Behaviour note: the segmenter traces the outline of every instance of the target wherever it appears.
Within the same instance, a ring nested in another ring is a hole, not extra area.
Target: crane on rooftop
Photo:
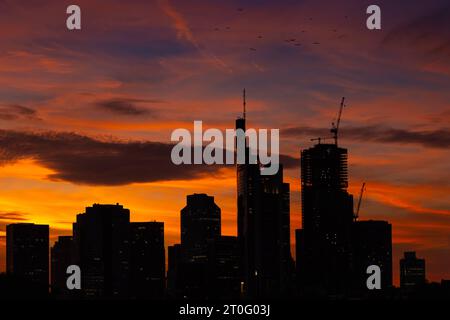
[[[310,141],[318,141],[319,146],[323,140],[333,139],[335,143],[336,147],[338,144],[338,135],[340,123],[342,115],[343,108],[345,107],[345,97],[342,97],[342,98],[337,118],[336,122],[332,122],[332,127],[329,132],[333,133],[331,137],[319,137],[310,139]]]
[[[331,134],[332,133],[334,141],[336,146],[338,145],[338,134],[341,118],[343,109],[345,106],[345,97],[342,97],[342,98],[338,114],[337,121],[332,123],[332,127],[330,130]]]
[[[357,206],[356,210],[354,214],[354,221],[358,220],[360,208],[363,195],[365,188],[366,183],[364,182],[363,181],[360,192]]]

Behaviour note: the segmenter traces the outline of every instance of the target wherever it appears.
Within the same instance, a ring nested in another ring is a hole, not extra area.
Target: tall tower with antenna
[[[244,87],[243,92],[243,112],[242,116],[239,116],[236,120],[236,129],[242,129],[245,133],[246,127],[246,91]]]
[[[243,118],[245,121],[246,117],[246,91],[244,87],[243,92]]]
[[[279,296],[286,293],[290,280],[290,269],[292,258],[290,252],[290,205],[289,201],[290,193],[289,184],[283,182],[283,169],[280,165],[278,173],[271,176],[262,176],[260,170],[260,163],[249,163],[248,158],[249,147],[246,143],[246,163],[237,165],[237,231],[241,252],[241,275],[242,295],[248,298]],[[246,90],[244,89],[242,95],[243,114],[236,120],[236,129],[246,130]]]

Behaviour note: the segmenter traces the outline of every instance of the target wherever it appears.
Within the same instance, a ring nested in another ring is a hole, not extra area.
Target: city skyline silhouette
[[[247,128],[280,128],[280,161],[283,165],[283,183],[289,184],[290,232],[290,252],[294,260],[296,255],[296,230],[303,228],[301,193],[300,153],[319,143],[333,144],[332,122],[336,122],[342,95],[347,98],[339,131],[339,146],[348,150],[348,194],[353,195],[353,205],[359,208],[359,220],[387,221],[392,227],[392,283],[400,286],[401,275],[398,263],[406,252],[415,251],[418,259],[425,258],[428,281],[437,282],[447,278],[450,267],[450,167],[449,110],[450,92],[448,48],[450,13],[448,0],[434,0],[404,4],[385,0],[377,2],[382,11],[382,30],[368,30],[366,26],[366,7],[356,0],[340,2],[320,1],[253,1],[247,2],[198,0],[194,6],[186,2],[130,0],[126,6],[115,0],[107,7],[95,1],[77,0],[82,12],[82,30],[70,31],[66,28],[66,4],[56,0],[44,0],[45,4],[5,2],[0,11],[1,53],[0,70],[0,272],[6,272],[6,226],[15,223],[34,223],[49,226],[49,243],[52,247],[60,235],[71,237],[76,215],[93,204],[120,204],[131,210],[130,222],[163,221],[166,261],[169,247],[181,243],[180,210],[185,207],[187,194],[204,193],[212,197],[221,210],[221,235],[238,237],[238,202],[236,198],[236,171],[234,166],[174,166],[170,160],[170,135],[177,127],[191,130],[194,120],[202,120],[205,128],[230,129],[235,127],[234,119],[242,113],[242,87],[247,89]],[[362,184],[366,183],[361,205],[357,205]],[[362,233],[368,226],[362,225],[356,228]],[[381,231],[389,228],[379,225]]]
[[[180,210],[180,243],[165,247],[164,222],[130,222],[130,210],[119,204],[94,204],[76,217],[71,236],[59,236],[49,252],[49,226],[30,223],[7,224],[7,242],[6,277],[1,284],[4,293],[11,289],[5,281],[18,284],[16,289],[29,291],[37,297],[72,298],[157,299],[245,299],[276,298],[365,299],[373,297],[388,299],[404,299],[428,291],[424,260],[416,258],[416,252],[406,252],[400,261],[401,291],[396,292],[392,280],[392,226],[389,221],[361,220],[359,214],[365,183],[362,187],[357,208],[353,204],[353,195],[348,193],[348,150],[338,145],[338,131],[344,104],[344,97],[340,106],[337,124],[333,123],[330,131],[334,134],[334,143],[323,143],[321,137],[313,147],[302,150],[300,160],[301,174],[302,226],[295,231],[295,262],[291,254],[290,215],[290,184],[284,182],[282,162],[278,172],[270,176],[261,175],[262,164],[249,162],[249,147],[245,141],[246,163],[236,165],[237,237],[222,235],[221,210],[212,196],[202,193],[187,194],[185,207]],[[74,264],[81,269],[81,290],[71,290],[67,288],[68,268]],[[372,265],[380,269],[380,287],[371,291],[366,283],[370,275],[367,271]],[[442,283],[432,293],[441,299],[447,295],[449,280],[442,279]],[[236,119],[236,129],[246,130],[246,102],[244,89],[243,116]]]

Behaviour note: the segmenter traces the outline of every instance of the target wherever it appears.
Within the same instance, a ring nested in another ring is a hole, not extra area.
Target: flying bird
[[[252,47],[250,47],[249,50],[254,51],[256,51],[256,49]]]

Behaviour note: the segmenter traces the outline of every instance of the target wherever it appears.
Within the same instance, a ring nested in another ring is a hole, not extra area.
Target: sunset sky
[[[348,99],[341,124],[340,145],[349,149],[350,192],[357,198],[362,182],[367,184],[360,214],[361,219],[384,219],[393,224],[394,278],[398,285],[399,258],[405,250],[413,250],[427,262],[427,279],[435,281],[450,277],[450,8],[448,0],[410,1],[376,1],[382,11],[382,31],[369,31],[366,27],[366,9],[373,1],[285,1],[207,1],[139,0],[125,1],[0,0],[0,271],[5,271],[5,226],[16,221],[50,224],[52,241],[59,235],[69,234],[76,215],[94,203],[119,203],[130,209],[132,221],[165,221],[166,246],[179,241],[179,215],[188,195],[195,192],[211,194],[222,210],[222,233],[236,235],[235,172],[234,167],[172,166],[170,159],[170,134],[176,128],[193,129],[193,120],[202,120],[205,127],[232,128],[242,108],[242,88],[247,90],[247,116],[249,128],[280,128],[280,148],[285,160],[285,178],[291,185],[291,234],[294,247],[294,229],[301,227],[299,154],[302,149],[312,146],[311,138],[327,135],[331,122],[335,119],[342,95]],[[78,3],[82,12],[82,31],[66,30],[66,7]]]

